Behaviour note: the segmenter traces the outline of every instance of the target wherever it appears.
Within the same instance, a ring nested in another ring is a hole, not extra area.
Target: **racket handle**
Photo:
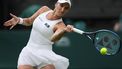
[[[73,28],[73,31],[77,33],[82,34],[85,32],[76,28]]]

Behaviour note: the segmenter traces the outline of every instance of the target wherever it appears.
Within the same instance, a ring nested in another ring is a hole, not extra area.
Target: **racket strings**
[[[98,32],[95,36],[95,40],[94,40],[96,48],[100,51],[101,48],[106,47],[108,50],[107,55],[113,55],[117,53],[120,47],[120,40],[118,35],[112,32],[107,31],[109,32],[104,31],[106,32]]]

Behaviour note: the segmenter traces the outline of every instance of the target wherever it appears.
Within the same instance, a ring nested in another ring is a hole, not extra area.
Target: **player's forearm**
[[[56,32],[55,32],[51,38],[51,41],[54,42],[58,41],[64,34],[66,31],[64,29]]]
[[[28,26],[32,25],[33,22],[34,21],[29,18],[19,18],[19,20],[18,24],[25,25],[23,26]]]
[[[23,24],[22,25],[28,26],[32,25],[33,22],[34,21],[29,18],[23,18]]]
[[[36,18],[37,17],[44,12],[50,10],[47,6],[43,6],[43,7],[36,11],[31,17],[27,18],[23,18],[23,23],[19,23],[26,26],[28,26],[32,25],[33,22]]]

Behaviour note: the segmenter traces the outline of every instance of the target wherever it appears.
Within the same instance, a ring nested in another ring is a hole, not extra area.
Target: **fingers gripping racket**
[[[115,55],[118,51],[119,53],[120,45],[120,38],[115,32],[108,30],[104,29],[91,32],[85,32],[76,28],[73,28],[73,31],[82,35],[83,34],[87,36],[90,40],[92,40],[94,45],[99,52],[100,50],[100,49],[104,47],[107,48],[107,54],[105,55]]]

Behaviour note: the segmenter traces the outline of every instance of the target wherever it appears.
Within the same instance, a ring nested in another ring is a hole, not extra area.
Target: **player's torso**
[[[33,29],[31,30],[34,30],[40,33],[40,35],[41,35],[48,39],[52,36],[53,32],[53,23],[54,25],[53,21],[47,19],[46,16],[50,11],[48,12],[46,12],[38,16],[34,21],[33,25]]]
[[[48,20],[46,17],[46,15],[50,12],[52,11],[48,11],[46,12],[45,12],[39,15],[34,21],[31,33],[29,41],[30,41],[37,44],[52,44],[54,43],[50,41],[50,38],[53,34],[54,33],[53,30],[54,25],[62,20],[63,19],[55,20]]]

